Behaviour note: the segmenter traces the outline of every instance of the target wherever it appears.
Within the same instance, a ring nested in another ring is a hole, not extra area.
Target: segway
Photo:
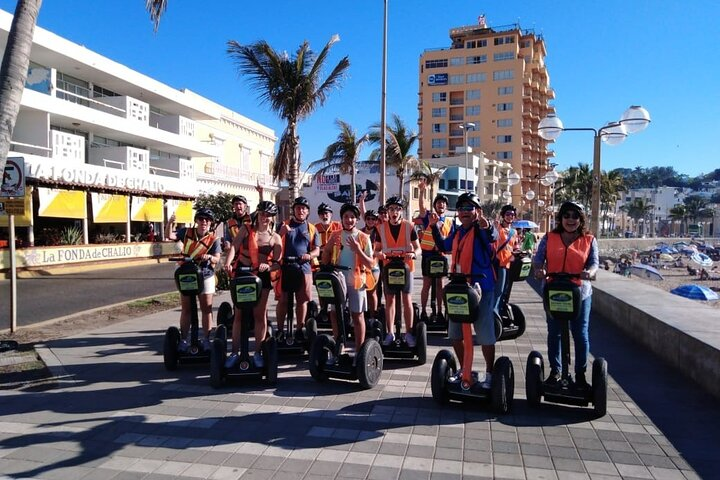
[[[578,274],[554,273],[546,283],[543,293],[544,310],[560,323],[561,335],[561,378],[555,383],[547,383],[544,379],[544,363],[542,355],[535,350],[530,353],[527,360],[525,385],[527,400],[530,406],[539,406],[542,398],[549,402],[581,406],[593,405],[595,414],[599,417],[605,416],[607,409],[607,361],[601,357],[595,358],[592,364],[592,376],[589,388],[578,387],[569,373],[569,367],[571,360],[569,323],[578,316],[582,302],[580,287],[570,280],[574,278],[580,278]]]
[[[477,381],[478,374],[470,368],[463,369],[461,376],[457,376],[457,363],[452,351],[443,348],[436,356],[431,370],[431,388],[433,399],[441,405],[448,404],[450,400],[465,401],[473,400],[491,403],[493,409],[500,414],[507,414],[512,407],[514,392],[514,366],[507,356],[500,357],[494,362],[491,389],[483,388],[482,383]],[[472,366],[474,355],[472,324],[477,317],[481,297],[481,293],[468,284],[464,274],[452,274],[444,292],[446,311],[449,322],[458,322],[462,324],[462,336],[464,356],[463,365]]]
[[[306,317],[305,330],[301,338],[295,336],[295,327],[296,318],[294,304],[294,295],[297,290],[298,286],[303,284],[305,280],[304,275],[300,267],[301,261],[299,257],[293,256],[288,256],[283,258],[281,268],[281,287],[283,292],[287,293],[287,308],[285,325],[282,331],[278,330],[276,334],[278,353],[282,355],[303,355],[306,351],[308,352],[317,333],[317,327],[315,319],[307,314]]]
[[[233,303],[240,312],[242,325],[240,335],[239,361],[234,367],[229,369],[225,367],[227,352],[227,343],[216,336],[211,346],[210,369],[210,383],[212,387],[217,388],[221,387],[224,380],[258,380],[264,378],[271,385],[275,385],[277,381],[278,356],[276,339],[269,334],[265,339],[255,338],[255,342],[262,342],[262,352],[266,364],[261,368],[256,367],[249,354],[249,347],[250,327],[254,320],[253,309],[261,298],[262,280],[251,273],[252,267],[236,267],[236,277],[230,281],[230,292]],[[219,325],[216,330],[226,336],[225,325]]]
[[[448,273],[448,262],[445,256],[438,252],[433,253],[422,257],[422,276],[431,278],[430,301],[431,312],[425,321],[429,332],[443,332],[447,331],[447,318],[437,313],[437,305],[436,298],[437,292],[436,285],[437,279],[446,277]]]
[[[181,262],[174,274],[176,286],[182,296],[190,297],[190,340],[187,350],[181,352],[180,345],[182,338],[180,329],[174,325],[167,329],[164,337],[163,356],[165,368],[169,371],[173,371],[177,369],[178,364],[203,363],[210,361],[210,350],[204,348],[199,339],[199,322],[197,298],[203,291],[204,280],[198,265],[189,257],[170,257],[169,261]],[[215,333],[216,339],[226,343],[225,330]]]
[[[518,338],[525,332],[526,326],[525,316],[520,307],[509,302],[511,292],[514,283],[526,280],[531,270],[531,260],[527,254],[523,252],[517,252],[507,272],[506,282],[498,307],[499,312],[495,312],[495,329],[497,341],[510,340]]]
[[[386,255],[388,259],[382,271],[382,275],[389,293],[395,295],[395,312],[394,325],[395,341],[389,345],[380,344],[385,358],[402,359],[410,359],[415,358],[418,365],[425,365],[427,357],[427,326],[420,318],[420,310],[418,304],[413,302],[413,320],[412,333],[417,341],[415,347],[410,347],[402,334],[403,315],[402,292],[410,281],[411,272],[404,259],[405,252],[393,252]],[[383,330],[381,338],[385,337],[386,322],[384,320],[380,326]],[[381,316],[385,319],[386,311]]]
[[[363,388],[369,389],[377,385],[381,375],[383,366],[383,352],[377,340],[366,334],[366,338],[359,351],[355,353],[354,357],[347,353],[342,353],[342,347],[347,338],[347,325],[352,323],[349,310],[346,306],[347,301],[344,275],[339,270],[343,267],[333,266],[322,266],[315,279],[316,289],[319,297],[328,301],[328,310],[333,309],[337,314],[337,322],[339,335],[337,340],[328,334],[321,334],[315,337],[310,351],[309,362],[309,369],[312,377],[319,382],[324,382],[331,378],[337,378],[359,382]],[[331,354],[338,360],[334,364],[330,365],[326,362]]]

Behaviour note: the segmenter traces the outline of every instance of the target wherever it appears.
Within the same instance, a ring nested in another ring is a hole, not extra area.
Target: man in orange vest
[[[516,217],[516,208],[509,204],[502,207],[500,213],[500,217],[495,227],[498,232],[498,238],[495,247],[494,265],[496,273],[495,298],[494,311],[499,315],[499,305],[506,287],[507,287],[507,273],[514,258],[514,254],[518,249],[519,236],[512,225]]]
[[[420,250],[417,234],[411,223],[401,217],[406,201],[401,197],[393,196],[388,199],[385,205],[390,219],[378,227],[379,237],[375,244],[375,251],[378,259],[386,263],[391,254],[399,253],[403,255],[410,271],[413,272],[416,255]],[[406,333],[404,338],[409,348],[416,347],[416,340],[412,334],[413,320],[413,312],[411,295],[412,289],[412,276],[410,276],[406,285],[401,294]],[[395,294],[390,292],[385,284],[383,288],[385,293],[386,307],[386,323],[387,333],[383,342],[385,346],[392,344],[395,340],[393,329],[395,314]]]

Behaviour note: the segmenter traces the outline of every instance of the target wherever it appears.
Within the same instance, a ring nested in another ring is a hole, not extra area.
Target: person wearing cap
[[[231,199],[232,207],[232,214],[231,218],[227,220],[225,229],[223,249],[228,250],[231,245],[233,240],[240,230],[242,225],[251,223],[251,218],[248,212],[248,207],[246,197],[241,195],[236,195]]]
[[[182,255],[192,258],[199,268],[204,280],[202,293],[198,296],[201,313],[201,324],[205,335],[202,340],[203,346],[206,350],[210,349],[209,335],[213,325],[212,312],[212,302],[215,291],[215,266],[220,261],[221,249],[220,239],[215,236],[213,229],[214,215],[212,211],[206,208],[199,208],[194,215],[195,226],[190,228],[182,227],[173,232],[172,226],[175,225],[176,218],[174,214],[170,217],[165,230],[165,237],[174,241],[182,241]],[[181,294],[181,312],[180,319],[181,335],[180,350],[186,350],[189,346],[187,338],[190,332],[191,298]]]
[[[582,300],[579,315],[569,323],[574,343],[575,359],[575,384],[581,388],[589,388],[585,376],[590,345],[589,338],[589,326],[592,290],[590,280],[595,274],[599,266],[598,242],[586,227],[586,218],[583,207],[573,202],[567,201],[562,204],[556,216],[556,227],[541,239],[532,262],[536,279],[544,280],[552,277],[554,273],[578,274],[580,278],[570,279],[580,286]],[[553,384],[560,380],[561,365],[560,352],[561,334],[559,322],[546,315],[548,333],[547,338],[548,355],[550,366],[550,374],[546,382]]]
[[[438,226],[443,236],[448,236],[455,219],[445,215],[447,208],[448,200],[446,196],[442,195],[437,195],[433,201],[432,210],[428,210],[425,203],[426,199],[427,185],[424,180],[420,180],[418,185],[419,189],[419,215],[414,219],[414,223],[421,226],[422,230],[420,233],[420,244],[422,251],[422,258],[424,259],[439,252],[435,243],[432,233],[432,229],[429,225],[429,217],[433,211],[438,217]],[[438,317],[442,318],[443,298],[443,286],[441,277],[434,279],[427,276],[423,276],[423,283],[421,291],[421,317],[423,321],[427,321],[427,307],[430,290],[432,282],[435,281],[436,287],[436,305]]]
[[[414,271],[415,259],[420,250],[417,234],[411,223],[401,217],[406,204],[402,197],[393,196],[388,199],[385,205],[388,211],[389,219],[378,228],[379,234],[375,246],[376,257],[381,261],[385,262],[391,254],[401,251],[410,272]],[[410,348],[416,347],[416,340],[412,334],[413,320],[413,312],[411,295],[413,279],[411,274],[408,280],[407,284],[401,293],[401,298],[405,323],[405,341]],[[395,315],[395,294],[389,291],[386,284],[382,286],[385,293],[386,309],[386,336],[382,343],[387,346],[395,341],[393,330]]]
[[[332,220],[333,212],[332,208],[327,203],[322,203],[317,207],[317,212],[321,222],[316,223],[315,226],[320,237],[321,244],[320,249],[321,255],[331,233],[342,230],[342,226],[341,222]]]
[[[453,224],[450,233],[444,237],[438,227],[439,216],[433,212],[430,216],[429,223],[432,228],[433,236],[440,251],[452,253],[451,272],[465,274],[469,283],[481,291],[481,299],[476,318],[473,323],[475,334],[475,343],[480,344],[485,364],[485,377],[482,383],[482,388],[489,388],[492,384],[492,370],[495,358],[495,326],[493,309],[494,301],[495,281],[492,263],[492,244],[497,240],[498,234],[491,221],[484,217],[479,198],[474,193],[468,192],[459,196],[456,205],[457,216],[460,224]],[[472,369],[472,365],[463,365],[464,353],[461,324],[450,321],[448,325],[448,335],[456,355],[460,362],[460,368],[451,381],[458,382],[462,375],[462,369]]]
[[[352,204],[344,204],[341,208],[340,212],[342,224],[342,230],[333,232],[330,236],[325,249],[322,254],[321,263],[325,265],[333,265],[344,267],[341,271],[345,277],[348,305],[352,319],[354,330],[355,352],[359,352],[365,340],[365,326],[364,313],[368,308],[366,290],[374,287],[375,279],[371,270],[374,263],[371,238],[356,227],[360,214],[358,207]],[[337,321],[337,313],[333,309],[329,313],[334,338],[338,340],[339,332]],[[334,363],[337,359],[331,355],[327,363]]]
[[[373,262],[372,273],[375,280],[375,285],[366,289],[368,307],[367,312],[368,318],[377,318],[378,301],[377,294],[377,287],[380,275],[380,264],[375,258]],[[377,227],[379,218],[377,213],[373,210],[367,210],[364,214],[364,218],[365,224],[361,231],[369,236],[369,237],[373,246],[377,240],[378,242],[378,229]]]
[[[299,267],[302,272],[303,284],[296,286],[295,294],[296,306],[296,323],[297,329],[294,336],[299,340],[304,338],[302,331],[307,311],[307,303],[311,297],[312,275],[311,262],[320,256],[320,238],[314,225],[308,221],[309,203],[306,197],[297,197],[292,204],[292,218],[281,226],[279,233],[282,239],[283,251],[283,257],[297,257],[300,261]],[[281,335],[284,330],[284,323],[287,313],[287,296],[289,292],[282,291],[276,310],[278,330]]]
[[[498,238],[495,244],[495,249],[493,263],[496,273],[494,312],[499,315],[499,306],[507,281],[507,273],[518,249],[520,236],[512,225],[516,217],[516,208],[510,204],[502,206],[498,220],[495,224],[495,227],[498,232]]]

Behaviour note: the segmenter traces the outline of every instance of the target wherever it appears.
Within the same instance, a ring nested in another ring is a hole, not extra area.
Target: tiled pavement
[[[522,338],[498,344],[498,355],[508,355],[514,363],[516,377],[514,411],[498,417],[485,406],[457,404],[441,408],[432,401],[429,381],[432,358],[446,342],[441,335],[431,334],[427,365],[387,361],[379,386],[366,392],[355,383],[334,380],[320,385],[310,378],[305,360],[282,359],[277,388],[233,384],[216,391],[210,387],[207,366],[182,367],[176,372],[166,372],[161,361],[162,338],[165,327],[177,321],[177,311],[156,314],[51,343],[42,356],[63,374],[58,387],[45,391],[0,391],[0,474],[12,478],[95,479],[380,479],[606,479],[617,478],[676,479],[717,477],[720,413],[712,400],[598,319],[592,321],[592,349],[607,357],[611,376],[607,416],[593,419],[592,409],[544,404],[540,409],[529,409],[524,398],[524,371],[526,356],[533,348],[544,352],[544,319],[540,299],[527,284],[517,284],[512,295],[528,317],[528,330]],[[227,294],[216,298],[216,307]]]

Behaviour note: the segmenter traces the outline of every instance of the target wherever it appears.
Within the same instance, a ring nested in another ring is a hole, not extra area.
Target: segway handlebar
[[[575,273],[559,272],[551,273],[549,272],[545,274],[546,279],[551,277],[556,280],[571,279],[580,279],[594,281],[596,278],[595,274],[586,279],[582,279],[582,274]]]
[[[167,259],[167,260],[173,262],[192,262],[195,260],[194,259],[188,256],[172,256]]]

